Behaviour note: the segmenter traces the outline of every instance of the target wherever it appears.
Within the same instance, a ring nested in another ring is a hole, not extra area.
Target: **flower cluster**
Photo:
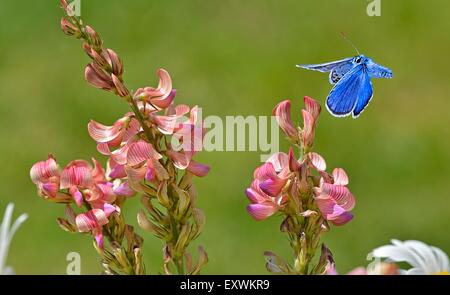
[[[142,194],[142,202],[148,213],[141,210],[137,218],[139,225],[164,241],[164,272],[168,274],[174,273],[173,266],[178,274],[197,274],[207,261],[206,252],[199,246],[199,260],[195,263],[186,248],[201,232],[205,222],[204,214],[195,205],[196,191],[192,181],[195,176],[202,177],[208,174],[209,166],[194,161],[193,156],[202,149],[204,130],[199,108],[174,104],[175,93],[169,73],[163,69],[158,70],[159,83],[157,87],[150,86],[139,88],[132,94],[125,85],[123,77],[124,69],[121,59],[112,49],[105,48],[99,35],[92,27],[85,25],[79,17],[73,14],[66,0],[60,0],[66,15],[61,19],[61,28],[65,34],[83,40],[83,49],[91,60],[85,69],[85,79],[93,86],[115,94],[128,103],[131,109],[110,126],[91,120],[88,124],[88,133],[97,144],[97,151],[108,157],[106,172],[95,159],[92,166],[84,160],[71,161],[61,172],[53,156],[33,166],[30,173],[32,180],[38,188],[39,195],[48,200],[67,204],[66,219],[58,219],[60,226],[70,232],[89,232],[94,235],[97,249],[102,258],[102,264],[106,273],[141,274],[145,272],[141,257],[141,247],[143,239],[135,233],[132,226],[125,224],[121,210],[126,199],[137,193]],[[71,204],[86,211],[76,214]],[[108,248],[104,242],[105,234],[108,238]]]
[[[108,222],[109,216],[114,213],[120,213],[120,209],[115,203],[118,198],[131,196],[136,193],[130,189],[126,183],[108,181],[105,175],[105,171],[101,166],[97,160],[93,159],[93,167],[87,161],[81,160],[75,160],[71,162],[61,171],[54,157],[50,155],[47,160],[34,164],[30,171],[31,178],[38,188],[38,194],[44,198],[51,201],[67,204],[66,211],[67,220],[59,219],[59,223],[62,228],[68,231],[90,232],[94,235],[97,245],[100,249],[104,249],[103,228]],[[87,208],[86,212],[76,215],[70,204],[75,203],[78,208]]]
[[[274,108],[273,113],[280,127],[284,132],[293,146],[299,148],[300,158],[296,158],[294,148],[290,148],[288,153],[279,152],[274,154],[262,165],[254,171],[254,179],[250,187],[246,190],[246,194],[251,203],[247,208],[248,213],[256,220],[263,220],[278,212],[285,216],[280,229],[288,234],[296,257],[294,267],[290,266],[273,253],[267,252],[268,266],[269,271],[305,274],[316,273],[323,273],[326,266],[326,260],[322,259],[314,270],[309,269],[309,265],[319,245],[321,234],[329,229],[329,221],[335,225],[342,225],[350,221],[353,217],[350,212],[355,204],[355,199],[347,187],[349,182],[348,177],[344,170],[340,168],[334,169],[331,174],[326,172],[326,163],[322,156],[312,151],[316,125],[321,109],[320,104],[308,96],[304,98],[305,107],[302,111],[303,121],[303,127],[296,128],[291,119],[290,109],[291,105],[289,99],[280,103]]]

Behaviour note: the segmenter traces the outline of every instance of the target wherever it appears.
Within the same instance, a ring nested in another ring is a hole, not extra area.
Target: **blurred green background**
[[[301,96],[309,95],[323,102],[330,89],[326,75],[294,68],[294,64],[326,62],[354,55],[354,50],[339,36],[341,31],[346,32],[363,53],[393,70],[394,80],[374,80],[375,98],[359,119],[336,119],[325,111],[320,118],[315,149],[326,158],[329,168],[344,167],[350,177],[350,187],[357,199],[354,221],[343,227],[334,227],[324,238],[333,252],[339,272],[345,272],[357,266],[367,264],[366,255],[373,248],[386,243],[392,238],[422,240],[450,252],[450,240],[446,228],[449,224],[450,171],[449,60],[450,44],[449,1],[382,1],[381,17],[369,17],[366,13],[367,1],[363,0],[300,0],[158,1],[81,0],[81,16],[100,33],[108,46],[116,50],[125,62],[127,84],[134,88],[156,84],[155,70],[160,66],[168,70],[178,91],[177,102],[203,106],[203,115],[269,115],[274,105],[282,99],[293,99],[294,119],[300,120]],[[61,12],[57,1],[24,1],[2,0],[0,4],[0,207],[2,212],[8,202],[16,203],[16,213],[27,212],[31,216],[14,238],[8,262],[20,274],[64,274],[66,267],[66,254],[71,251],[81,252],[82,274],[98,274],[101,269],[89,236],[72,235],[60,230],[54,220],[64,212],[63,206],[46,202],[35,195],[35,187],[29,179],[29,170],[34,162],[45,159],[51,151],[62,166],[72,159],[96,157],[104,162],[105,158],[98,154],[86,128],[89,118],[109,125],[128,110],[127,105],[112,95],[91,87],[84,81],[83,70],[88,61],[78,41],[63,35],[59,28]],[[278,229],[281,218],[275,217],[263,222],[255,222],[246,213],[247,200],[243,192],[251,181],[254,168],[259,164],[259,152],[202,152],[197,159],[212,165],[211,174],[197,181],[200,206],[207,214],[207,225],[198,242],[205,246],[210,258],[204,274],[265,273],[263,251],[272,250],[287,258],[291,255],[287,240]],[[161,242],[138,228],[145,237],[145,261],[150,273],[157,273],[161,264]],[[124,211],[130,223],[136,225],[135,218],[140,201],[136,198],[128,202]],[[280,138],[283,149],[288,149],[284,139]]]

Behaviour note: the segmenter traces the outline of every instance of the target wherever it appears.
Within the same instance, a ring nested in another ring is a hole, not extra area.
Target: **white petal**
[[[412,268],[410,269],[403,274],[407,275],[427,275],[427,273],[426,273],[420,268]]]
[[[440,271],[440,264],[433,253],[432,248],[426,244],[422,242],[413,240],[409,240],[404,242],[404,244],[410,251],[415,253],[419,256],[424,269],[425,273],[430,274],[436,273]]]
[[[435,254],[436,258],[440,265],[440,272],[450,272],[449,261],[449,259],[446,253],[445,253],[440,249],[436,247],[431,246],[432,250],[433,248],[433,253]]]
[[[386,258],[392,261],[397,262],[405,262],[409,263],[412,267],[420,267],[420,264],[415,254],[410,252],[407,248],[401,246],[393,245],[385,245],[387,246],[382,246],[373,250],[373,256],[380,258]]]

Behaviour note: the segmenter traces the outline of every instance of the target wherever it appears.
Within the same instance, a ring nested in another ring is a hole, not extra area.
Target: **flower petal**
[[[92,177],[95,183],[103,182],[106,182],[105,171],[100,164],[95,158],[92,158],[92,160],[94,164],[94,168],[92,171]]]
[[[315,121],[318,117],[321,111],[321,105],[315,100],[310,97],[306,96],[304,98],[305,107],[306,111],[307,111],[311,114]]]
[[[156,151],[151,144],[142,140],[131,144],[128,150],[127,155],[127,164],[133,166],[140,164],[149,159],[159,159],[163,156],[156,152]]]
[[[260,184],[260,189],[265,193],[273,197],[277,197],[281,192],[284,187],[285,186],[288,179],[278,178],[280,177],[274,177],[276,178],[271,178],[266,180],[261,183]]]
[[[168,155],[174,163],[174,166],[179,169],[183,170],[187,168],[189,165],[191,159],[187,153],[179,152],[177,152],[170,150],[167,153]]]
[[[86,188],[93,184],[93,180],[91,170],[91,168],[87,162],[83,160],[76,160],[69,163],[64,169],[61,174],[61,189],[69,188],[73,186],[77,186]]]
[[[110,126],[104,125],[93,120],[91,120],[88,124],[88,131],[90,135],[95,141],[99,143],[103,143],[111,141],[117,138],[121,133],[123,126],[124,122],[119,120],[112,126]]]
[[[286,169],[289,165],[289,156],[285,153],[281,152],[277,152],[268,158],[266,162],[268,162],[272,163],[276,172],[279,173],[284,169]]]
[[[310,160],[313,167],[319,171],[325,171],[326,169],[326,163],[323,157],[316,153],[312,152],[310,153],[308,153],[308,157]]]
[[[263,220],[269,217],[275,213],[276,213],[278,209],[275,205],[259,204],[251,204],[247,206],[247,210],[250,215],[256,220],[258,221]]]
[[[48,159],[44,161],[36,162],[38,163],[34,164],[30,170],[30,176],[33,183],[38,184],[47,181],[49,178],[57,176],[60,174],[58,165],[52,155],[49,155]]]
[[[114,193],[120,196],[124,196],[129,197],[134,196],[136,193],[130,186],[128,182],[123,182],[118,186],[113,189]]]
[[[262,165],[256,168],[254,172],[254,178],[259,180],[262,181],[275,177],[277,176],[274,166],[275,165],[271,162],[267,161]]]
[[[343,186],[330,184],[326,183],[323,183],[320,190],[322,194],[332,197],[336,202],[336,203],[342,207],[346,210],[349,211],[353,209],[355,205],[355,200],[353,196],[347,187]]]
[[[102,209],[93,209],[89,211],[88,212],[77,215],[76,219],[75,220],[79,232],[87,232],[104,225],[108,223],[108,219],[105,213]]]
[[[349,179],[345,171],[341,168],[335,168],[332,173],[333,178],[334,180],[334,184],[337,185],[344,186],[348,185],[349,181]]]
[[[291,107],[291,102],[288,100],[286,100],[281,102],[274,108],[273,113],[280,127],[288,137],[294,139],[298,139],[298,132],[296,128],[294,126],[291,117],[290,109]]]
[[[302,110],[303,122],[304,122],[303,127],[302,140],[304,145],[309,147],[313,145],[314,138],[315,122],[314,118],[308,111],[304,110]]]
[[[207,175],[209,173],[210,169],[211,168],[207,165],[199,163],[193,160],[191,160],[187,168],[185,169],[187,170],[193,174],[199,177],[203,177]]]

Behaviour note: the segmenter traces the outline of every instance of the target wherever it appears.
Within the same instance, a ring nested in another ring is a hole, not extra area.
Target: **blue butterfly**
[[[334,85],[326,100],[326,105],[329,112],[336,117],[344,117],[352,114],[353,118],[357,118],[367,106],[373,96],[373,92],[371,78],[392,78],[393,74],[391,70],[376,63],[371,59],[363,55],[359,54],[357,56],[337,61],[327,63],[310,65],[298,65],[296,67],[323,72],[330,72],[329,77],[330,83]]]

